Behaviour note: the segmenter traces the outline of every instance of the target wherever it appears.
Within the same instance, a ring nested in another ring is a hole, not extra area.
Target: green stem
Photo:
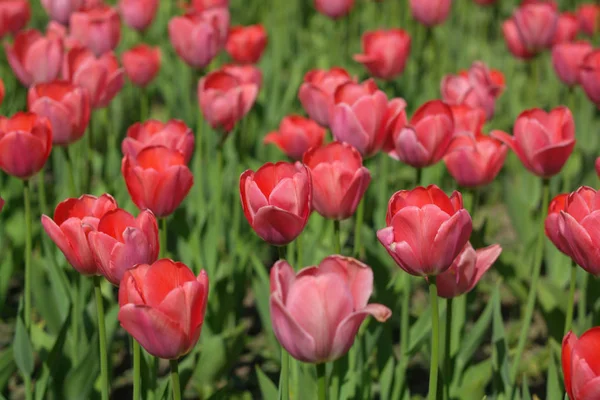
[[[431,308],[432,327],[431,350],[430,372],[429,381],[429,389],[428,396],[429,400],[437,400],[437,394],[438,373],[439,361],[439,320],[438,299],[436,281],[436,276],[432,276],[427,279],[429,279],[429,288]]]
[[[277,246],[278,254],[280,260],[285,260],[286,258],[286,246]]]
[[[362,236],[361,234],[364,217],[364,212],[365,202],[367,200],[363,197],[359,204],[356,214],[355,220],[354,243],[354,252],[353,250],[354,257],[360,257],[362,252],[362,245],[361,240]]]
[[[25,269],[24,284],[25,288],[24,299],[24,311],[25,325],[28,333],[31,334],[31,310],[32,306],[31,303],[32,299],[31,286],[31,259],[32,245],[31,198],[31,190],[29,181],[24,181],[25,225],[26,229],[25,236]]]
[[[178,368],[178,360],[170,360],[171,374],[171,379],[173,391],[173,399],[176,400],[181,400],[181,391],[179,375]]]
[[[340,221],[338,220],[333,220],[334,228],[334,250],[335,254],[337,254],[341,255],[341,251],[342,247],[341,242],[341,234]]]
[[[286,350],[282,348],[281,351],[281,366],[279,382],[278,399],[281,400],[285,400],[289,399],[289,361],[290,357]]]
[[[146,121],[149,117],[149,112],[148,114],[149,106],[149,100],[148,96],[147,91],[144,87],[140,88],[140,121],[142,122]]]
[[[569,295],[566,314],[564,333],[566,333],[571,330],[573,318],[574,306],[574,301],[576,282],[577,270],[577,266],[574,262],[571,267],[571,274],[569,291]]]
[[[133,400],[140,400],[141,390],[141,351],[140,344],[136,340],[132,338],[133,342]]]
[[[69,177],[69,195],[73,197],[77,197],[77,191],[74,174],[73,169],[73,161],[70,156],[69,152],[68,147],[64,146],[66,147],[62,147],[64,153],[65,161],[66,166]]]
[[[416,187],[421,186],[423,169],[421,168],[415,168],[415,181],[414,186]]]
[[[40,213],[48,215],[47,209],[47,205],[45,187],[46,189],[45,182],[45,172],[42,168],[38,175],[38,185],[37,185],[39,208]]]
[[[217,172],[216,177],[215,200],[215,222],[218,228],[217,233],[218,244],[222,238],[222,223],[223,225],[222,213],[223,183],[223,147],[221,142],[217,147],[217,151],[216,158],[217,156],[216,165]]]
[[[160,219],[160,241],[159,258],[163,258],[167,257],[168,252],[167,249],[167,221],[166,217],[164,217]]]
[[[578,302],[578,320],[579,328],[582,330],[586,323],[587,303],[587,299],[586,294],[589,275],[587,272],[580,268],[579,273],[581,277],[579,292],[580,290],[580,298]]]
[[[93,279],[95,296],[97,308],[98,327],[99,341],[101,377],[101,386],[102,400],[108,400],[109,398],[108,365],[107,340],[106,336],[105,319],[103,300],[101,289],[102,278],[99,276],[94,276]]]
[[[82,181],[82,187],[84,192],[89,192],[91,186],[93,167],[92,147],[93,127],[93,120],[91,119],[88,126],[88,131],[83,139],[85,143],[85,165],[82,170],[84,175]]]
[[[453,302],[453,298],[448,298],[446,304],[446,318],[444,352],[445,352],[444,361],[444,372],[443,370],[444,378],[444,399],[449,400],[450,398],[450,383],[452,379],[451,345],[452,329],[452,320]]]
[[[303,264],[302,245],[302,241],[301,239],[302,235],[300,234],[296,239],[295,241],[296,245],[297,258],[296,259],[296,268],[300,269],[303,268]]]
[[[326,400],[328,396],[327,395],[327,380],[326,363],[321,363],[316,365],[317,370],[318,388],[318,400]]]

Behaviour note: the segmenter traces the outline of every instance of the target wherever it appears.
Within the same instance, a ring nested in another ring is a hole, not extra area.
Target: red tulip
[[[135,30],[142,31],[149,27],[156,15],[159,4],[159,0],[119,0],[119,10],[124,23]]]
[[[576,335],[571,331],[567,333],[562,342],[562,367],[566,391],[570,400],[592,400],[600,398],[600,360],[597,349],[600,345],[600,327],[595,327],[588,330],[578,339]]]
[[[90,50],[98,57],[110,51],[115,49],[119,42],[121,33],[120,19],[116,10],[108,6],[101,6],[73,13],[70,19],[70,32],[73,37]]]
[[[71,266],[80,273],[84,275],[99,275],[98,270],[88,242],[88,233],[97,230],[99,221],[106,213],[117,208],[117,204],[111,195],[105,194],[99,197],[84,195],[78,198],[70,198],[58,204],[55,210],[53,219],[45,215],[42,216],[41,221],[46,233],[59,248]]]
[[[485,272],[489,269],[499,256],[503,249],[498,244],[475,250],[468,241],[463,249],[453,262],[450,268],[437,276],[436,281],[438,293],[439,296],[448,299],[462,295],[471,291],[479,281]]]
[[[0,197],[0,212],[1,212],[5,204],[5,200],[4,199]]]
[[[575,39],[579,31],[579,22],[577,16],[574,14],[569,12],[565,12],[559,15],[557,26],[553,39],[552,44],[554,45],[562,43],[571,42]]]
[[[598,22],[600,18],[600,5],[596,4],[583,4],[578,8],[577,13],[580,28],[586,35],[590,36],[594,36],[597,32]]]
[[[208,276],[203,269],[197,278],[190,269],[182,263],[162,258],[151,265],[145,264],[139,265],[125,273],[119,289],[119,308],[118,318],[122,327],[149,353],[156,357],[175,360],[190,352],[199,339],[205,315],[209,288]]]
[[[205,118],[214,129],[218,128],[226,132],[230,132],[238,121],[240,121],[250,110],[258,94],[258,85],[251,83],[243,83],[236,77],[228,73],[217,70],[206,75],[199,81],[198,88],[198,98],[201,110]]]
[[[242,63],[248,63],[252,64],[258,62],[267,44],[267,33],[262,24],[256,24],[258,25],[242,26],[236,26],[231,28],[227,39],[226,48],[227,52],[235,62]]]
[[[211,8],[229,8],[229,0],[192,0],[191,5],[194,10],[198,12],[201,12]]]
[[[140,210],[149,209],[159,218],[165,217],[172,214],[188,194],[193,184],[193,176],[185,161],[183,154],[176,150],[172,150],[163,146],[144,147],[135,158],[126,155],[122,162],[122,171],[128,191],[134,203]]]
[[[416,20],[427,27],[431,27],[442,24],[448,17],[452,3],[452,0],[410,0],[411,13]]]
[[[36,114],[30,113],[18,112],[13,117],[9,118],[0,116],[0,169],[10,175],[23,179],[27,179],[34,175],[42,169],[49,156],[52,146],[52,131],[50,123],[47,118],[37,116]]]
[[[486,120],[486,115],[484,110],[480,108],[473,108],[463,104],[459,105],[450,106],[454,121],[454,137],[464,133],[475,135],[480,135]]]
[[[437,99],[423,104],[415,113],[408,124],[404,126],[400,125],[392,131],[391,136],[393,147],[389,152],[390,156],[414,167],[421,168],[435,164],[445,155],[453,136],[454,130],[454,124],[452,112],[449,106]]]
[[[47,38],[57,38],[62,40],[63,46],[66,51],[67,51],[75,47],[82,47],[82,44],[76,39],[69,35],[66,27],[55,21],[50,21],[47,25],[46,30]],[[64,62],[64,56],[63,59]]]
[[[132,125],[127,131],[127,137],[123,140],[122,147],[122,153],[134,160],[142,150],[149,147],[162,146],[181,153],[184,159],[185,164],[188,164],[191,159],[194,148],[194,135],[192,131],[183,121],[177,120],[171,120],[165,123],[155,120],[148,120],[143,123],[139,122]]]
[[[265,164],[255,172],[251,170],[245,171],[240,178],[240,197],[245,216],[252,228],[262,239],[271,244],[279,246],[285,245],[291,242],[302,232],[310,216],[313,190],[312,182],[308,168],[300,163],[295,164],[282,162]]]
[[[372,76],[384,79],[391,79],[399,75],[404,71],[411,48],[411,37],[407,32],[401,29],[392,29],[388,30],[379,30],[367,32],[362,36],[362,42],[363,54],[354,55],[354,59],[364,65]]]
[[[84,48],[73,48],[67,53],[63,69],[63,77],[76,85],[82,86],[89,92],[92,108],[96,109],[106,107],[121,89],[124,83],[123,73],[123,69],[119,67],[118,61],[114,53],[110,52],[104,54],[97,59],[92,52]]]
[[[352,8],[354,4],[354,0],[314,0],[315,7],[318,12],[330,18],[335,19],[342,17],[348,14]]]
[[[557,195],[550,203],[547,216],[545,220],[545,234],[558,249],[565,254],[569,255],[568,245],[560,232],[559,226],[561,218],[561,212],[565,211],[569,194],[567,193]]]
[[[362,323],[367,316],[371,315],[381,322],[386,321],[391,315],[391,310],[383,305],[368,302],[373,290],[373,274],[371,268],[356,259],[334,255],[323,259],[318,266],[307,267],[296,273],[285,260],[280,260],[271,268],[270,279],[271,284],[270,307],[271,319],[275,336],[283,347],[296,359],[304,362],[321,363],[335,360],[346,354],[352,345]]]
[[[577,41],[558,44],[552,48],[552,64],[557,75],[561,81],[570,86],[576,85],[579,81],[579,76],[582,65],[585,58],[593,49],[592,45],[586,41]]]
[[[315,210],[323,217],[338,220],[347,219],[353,215],[369,185],[371,177],[368,169],[363,166],[362,158],[356,149],[346,143],[334,142],[322,147],[312,148],[304,154],[303,163],[310,169],[313,186],[313,199],[312,204]]]
[[[68,25],[71,14],[82,9],[84,6],[84,0],[41,0],[41,4],[48,14],[51,19],[63,25]]]
[[[549,178],[560,172],[575,147],[575,127],[572,114],[568,108],[562,106],[554,109],[549,113],[537,108],[522,112],[517,119],[514,126],[514,137],[497,130],[492,132],[491,136],[507,144],[515,153],[527,169],[540,177]]]
[[[404,190],[395,193],[390,199],[386,216],[386,223],[387,227],[378,231],[376,236],[400,268],[412,275],[419,276],[436,276],[449,269],[455,259],[460,253],[468,241],[472,230],[472,222],[468,211],[463,208],[462,197],[460,193],[455,191],[450,198],[434,184],[426,188],[420,186],[410,191]]]
[[[140,44],[123,53],[122,57],[122,61],[125,72],[130,80],[137,86],[144,87],[150,83],[155,77],[159,71],[161,64],[161,52],[159,47],[151,47],[144,44]]]
[[[260,69],[254,65],[248,64],[237,65],[233,64],[226,64],[221,67],[221,71],[222,71],[237,78],[242,84],[250,83],[256,85],[259,89],[262,85],[262,73]]]
[[[0,106],[2,105],[5,95],[5,88],[3,80],[0,77]]]
[[[30,86],[36,83],[50,82],[56,79],[59,75],[63,58],[63,44],[60,38],[49,35],[45,37],[39,32],[32,29],[18,33],[12,45],[5,43],[5,49],[8,61],[13,71],[21,83],[26,86]]]
[[[1,38],[8,34],[15,34],[25,26],[31,17],[31,11],[29,1],[25,0],[0,0],[0,38]]]
[[[118,286],[125,272],[138,264],[151,263],[157,260],[159,251],[158,226],[154,214],[148,210],[142,211],[137,218],[122,209],[118,208],[105,213],[99,220],[97,229],[88,233],[88,241],[99,273],[114,285]]]
[[[527,2],[516,9],[511,19],[508,20],[503,23],[503,31],[505,40],[511,52],[517,57],[526,59],[531,57],[545,49],[551,47],[558,25],[559,16],[558,14],[556,4],[549,2]]]
[[[582,62],[580,70],[579,81],[588,98],[598,106],[600,103],[600,50],[594,50],[586,55]]]
[[[291,115],[284,118],[281,122],[279,127],[279,131],[272,132],[266,135],[264,139],[265,144],[273,143],[278,147],[289,157],[295,160],[301,160],[305,152],[312,147],[320,147],[323,143],[326,131],[314,121],[297,115]]]

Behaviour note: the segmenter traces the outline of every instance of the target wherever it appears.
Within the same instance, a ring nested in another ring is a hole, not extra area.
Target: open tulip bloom
[[[598,349],[600,345],[600,327],[594,327],[586,332],[578,338],[572,331],[569,331],[563,340],[562,347],[562,368],[566,391],[570,400],[594,400],[600,398],[600,360],[598,356]]]

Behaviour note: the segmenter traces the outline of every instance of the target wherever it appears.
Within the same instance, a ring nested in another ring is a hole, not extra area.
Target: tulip
[[[436,277],[438,295],[448,299],[462,295],[471,291],[500,255],[502,249],[498,244],[490,246],[481,249],[475,250],[468,241],[463,249],[453,262],[450,268]]]
[[[468,241],[472,230],[472,222],[468,211],[463,208],[462,197],[460,193],[455,191],[450,198],[434,184],[426,188],[418,187],[412,190],[402,190],[395,193],[390,199],[386,216],[386,228],[381,229],[376,233],[379,240],[400,268],[412,275],[425,277],[438,275],[449,269],[455,259],[460,253]]]
[[[84,48],[73,48],[67,53],[63,70],[63,78],[86,89],[90,96],[91,107],[95,109],[106,107],[121,89],[124,83],[123,73],[123,69],[119,67],[118,61],[114,53],[109,52],[96,59],[92,52]]]
[[[0,0],[0,38],[1,38],[8,34],[15,34],[25,26],[31,17],[31,11],[29,1],[25,0]]]
[[[445,154],[451,142],[454,131],[454,124],[452,112],[449,106],[437,99],[423,104],[415,113],[408,124],[404,126],[400,126],[391,133],[391,139],[394,147],[387,153],[392,157],[417,168],[427,167],[440,161]]]
[[[577,13],[580,28],[586,35],[590,36],[594,36],[597,32],[598,23],[600,16],[600,5],[596,4],[583,4],[578,8]]]
[[[41,220],[43,227],[47,234],[58,247],[72,267],[83,275],[95,275],[99,274],[88,240],[89,233],[97,230],[99,221],[107,212],[117,209],[117,204],[112,196],[105,194],[99,197],[84,195],[78,198],[70,198],[58,204],[55,210],[53,219],[43,214]]]
[[[371,268],[356,259],[334,255],[324,258],[318,266],[307,267],[296,273],[290,265],[284,260],[277,261],[270,272],[271,292],[269,301],[272,325],[276,337],[282,346],[297,360],[312,363],[322,363],[335,360],[346,354],[352,345],[361,324],[367,316],[371,315],[381,322],[386,321],[391,315],[391,310],[383,305],[368,302],[373,290],[373,274]]]
[[[48,118],[52,127],[53,145],[68,145],[80,139],[86,131],[90,117],[90,99],[87,91],[81,87],[77,86],[65,81],[55,81],[53,82],[34,85],[29,89],[28,96],[28,107],[30,111],[35,113],[39,116]]]
[[[315,7],[318,12],[330,18],[335,19],[342,17],[348,14],[352,8],[354,4],[354,0],[314,0]]]
[[[137,86],[144,87],[148,85],[156,76],[161,66],[161,52],[159,47],[151,47],[144,44],[140,44],[123,53],[122,57],[122,61],[125,72],[129,79]]]
[[[229,0],[191,0],[191,6],[195,11],[200,12],[213,8],[229,8]]]
[[[591,400],[599,398],[600,394],[600,380],[598,371],[599,361],[597,349],[600,344],[600,327],[595,327],[588,330],[579,338],[571,331],[567,333],[562,342],[562,354],[561,359],[565,385],[565,388],[570,400]]]
[[[198,88],[198,99],[202,113],[213,129],[221,129],[226,132],[230,132],[238,121],[240,121],[250,110],[256,99],[258,92],[258,85],[251,83],[243,83],[235,76],[225,72],[217,70],[206,75],[199,81]]]
[[[8,61],[13,71],[21,83],[26,86],[30,86],[36,83],[50,82],[56,79],[60,72],[63,56],[63,44],[61,39],[50,35],[45,37],[39,32],[32,29],[18,33],[12,45],[5,43],[5,49]]]
[[[558,19],[557,26],[553,39],[552,44],[553,46],[562,43],[572,42],[576,37],[579,31],[579,22],[577,16],[574,14],[569,12],[565,12],[560,14]]]
[[[545,234],[558,249],[565,254],[569,255],[568,245],[560,232],[559,226],[561,218],[561,212],[565,211],[569,194],[567,193],[557,195],[550,203],[545,221]]]
[[[147,147],[162,146],[181,153],[187,165],[191,159],[194,148],[194,135],[192,131],[183,121],[177,120],[171,120],[165,123],[155,120],[149,120],[142,123],[140,122],[133,124],[127,131],[127,137],[123,140],[122,147],[122,153],[134,160],[140,152]]]
[[[549,113],[537,108],[522,112],[517,119],[514,126],[514,137],[497,130],[492,132],[491,136],[501,141],[510,147],[529,171],[543,178],[549,178],[560,172],[575,147],[575,127],[572,114],[568,108],[562,106],[554,109]]]
[[[354,55],[354,59],[364,65],[372,76],[384,79],[392,79],[400,74],[404,71],[411,48],[411,37],[407,32],[401,29],[392,29],[388,30],[378,30],[365,33],[362,37],[362,42],[363,54]]]
[[[256,85],[259,89],[262,85],[262,74],[261,70],[257,67],[253,65],[249,64],[238,65],[232,64],[226,64],[221,67],[221,71],[222,71],[237,78],[242,84],[250,83]]]
[[[57,38],[62,40],[64,49],[67,51],[75,47],[82,47],[83,45],[76,39],[71,36],[68,32],[66,27],[55,21],[50,21],[47,25],[46,30],[47,38]]]
[[[5,88],[3,80],[0,77],[0,106],[2,105],[5,95]]]
[[[431,27],[442,24],[448,17],[452,3],[452,0],[410,0],[411,13],[416,20],[427,27]]]
[[[4,199],[0,197],[0,212],[1,212],[5,204],[5,200]]]
[[[308,221],[311,211],[313,187],[310,172],[307,167],[299,163],[294,164],[282,162],[265,164],[255,172],[251,170],[245,171],[240,178],[240,197],[244,213],[249,223],[259,237],[271,244],[278,246],[282,246],[291,242],[302,232]]]
[[[84,5],[84,0],[40,0],[43,7],[49,15],[51,19],[63,25],[68,25],[71,14],[82,9]]]
[[[273,143],[284,152],[289,157],[295,160],[301,160],[305,152],[312,147],[320,147],[323,143],[326,131],[314,121],[297,115],[291,115],[284,118],[281,122],[279,127],[279,131],[272,132],[266,135],[264,139],[265,144]]]
[[[122,171],[128,191],[134,203],[140,210],[149,209],[159,218],[165,217],[173,213],[187,195],[193,184],[193,176],[185,161],[183,154],[176,150],[172,150],[163,146],[153,146],[145,148],[139,152],[135,158],[126,155],[122,162]]]
[[[42,169],[49,156],[52,146],[52,129],[50,123],[47,118],[37,116],[36,114],[30,113],[18,112],[13,117],[9,118],[0,116],[0,169],[10,175],[23,179],[27,179],[34,175]]]
[[[549,2],[526,2],[516,9],[511,19],[504,22],[503,27],[504,36],[510,51],[518,58],[529,58],[533,56],[552,45],[558,25],[559,17],[557,10],[556,4]]]
[[[98,57],[116,48],[120,40],[121,30],[119,15],[115,9],[107,6],[101,6],[73,13],[70,19],[70,32],[73,37],[90,50]]]
[[[537,54],[532,51],[528,50],[523,42],[514,19],[509,19],[503,22],[502,27],[503,36],[509,50],[514,56],[520,59],[527,60],[535,56]]]
[[[481,132],[486,120],[486,115],[484,110],[480,108],[473,108],[463,104],[459,105],[450,106],[452,112],[454,123],[454,137],[466,132],[475,135],[481,134]]]
[[[598,157],[595,162],[595,167],[597,175],[600,177],[600,157]]]
[[[579,83],[579,75],[584,60],[587,55],[593,51],[592,45],[586,41],[577,41],[558,44],[552,48],[552,64],[557,75],[562,82],[570,86],[573,86]]]
[[[136,30],[141,31],[145,30],[151,24],[155,17],[158,9],[159,4],[159,0],[119,0],[119,10],[124,23],[128,26]]]
[[[362,158],[356,149],[346,143],[334,142],[322,147],[316,147],[311,149],[304,154],[303,163],[310,169],[313,186],[313,198],[312,205],[317,212],[324,217],[336,220],[345,220],[353,215],[369,185],[371,177],[368,169],[363,166]]]
[[[88,241],[99,273],[114,285],[118,286],[125,272],[138,264],[151,263],[157,260],[159,251],[158,226],[154,214],[148,210],[142,211],[137,218],[123,209],[117,208],[106,213],[99,220],[97,229],[88,233]]]
[[[235,62],[242,63],[248,63],[252,64],[258,62],[267,44],[267,33],[263,25],[257,24],[258,25],[245,26],[237,26],[230,29],[226,44],[226,48],[227,52]]]
[[[579,81],[588,98],[598,106],[600,103],[600,50],[594,50],[586,55],[582,62],[580,70]]]
[[[203,269],[197,278],[185,264],[162,258],[151,265],[143,264],[125,272],[119,288],[119,309],[118,318],[121,325],[148,353],[159,358],[175,360],[189,353],[198,341],[204,320],[208,296],[209,286],[208,276]]]
[[[343,84],[349,82],[355,82],[343,68],[335,67],[327,71],[318,69],[312,70],[305,74],[304,81],[300,87],[298,97],[304,109],[312,120],[325,127],[329,126],[330,115],[334,105],[334,94],[337,88]]]

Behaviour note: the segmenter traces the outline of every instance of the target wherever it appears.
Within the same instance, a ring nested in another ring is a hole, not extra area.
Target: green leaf
[[[528,385],[528,381],[526,375],[523,379],[522,386],[522,400],[532,400]]]
[[[17,368],[14,359],[12,346],[0,351],[0,392],[3,392],[10,378],[16,369]]]
[[[554,357],[552,352],[550,352],[548,371],[546,385],[547,400],[561,400],[563,396],[563,390],[561,386],[558,374],[555,357]]]
[[[79,363],[71,368],[65,379],[66,384],[65,391],[65,398],[70,399],[90,399],[90,393],[97,378],[98,379],[100,370],[98,342],[98,336],[97,331],[93,336],[88,349],[84,356]]]
[[[266,375],[261,369],[258,365],[255,368],[262,397],[262,399],[267,400],[278,400],[278,390],[276,386]]]
[[[492,301],[494,305],[493,313],[492,332],[492,354],[493,378],[494,394],[507,393],[510,389],[508,350],[501,311],[500,297],[499,292],[499,283],[495,290]]]
[[[16,326],[13,344],[13,348],[14,360],[18,368],[23,375],[31,376],[34,369],[34,357],[33,350],[27,330],[20,314],[16,319]]]

